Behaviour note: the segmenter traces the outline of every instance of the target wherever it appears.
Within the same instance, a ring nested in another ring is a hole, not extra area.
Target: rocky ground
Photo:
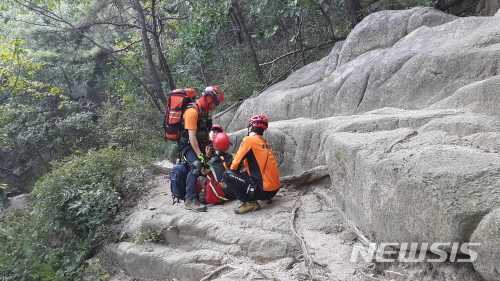
[[[209,205],[208,212],[196,213],[185,210],[181,205],[172,205],[169,188],[168,171],[172,164],[166,162],[162,162],[154,178],[156,186],[142,196],[130,213],[149,211],[153,212],[163,208],[177,208],[179,213],[185,212],[187,216],[198,216],[204,219],[217,221],[226,220],[228,224],[239,224],[243,231],[254,231],[255,229],[269,227],[261,223],[264,217],[267,222],[279,217],[276,222],[283,225],[278,227],[285,229],[296,239],[297,251],[289,257],[276,260],[261,260],[241,255],[232,255],[228,253],[226,258],[228,262],[207,271],[201,280],[342,280],[350,281],[375,280],[395,281],[399,280],[446,281],[450,280],[484,281],[469,263],[430,263],[426,262],[412,263],[388,263],[366,262],[359,257],[356,262],[351,262],[352,248],[362,246],[360,240],[364,235],[343,213],[339,207],[325,197],[330,193],[328,186],[321,182],[299,188],[280,190],[273,203],[269,205],[262,204],[262,210],[244,215],[235,215],[232,210],[240,203],[235,201],[220,205]],[[148,279],[138,278],[134,272],[125,272],[106,252],[100,252],[101,263],[105,265],[112,274],[109,281],[174,281],[194,280],[192,278],[156,279]],[[10,198],[10,206],[4,213],[15,208],[23,208],[25,195]],[[155,245],[145,245],[154,251]],[[117,226],[118,231],[123,226]]]
[[[201,217],[207,221],[224,221],[228,224],[236,224],[244,231],[254,231],[260,228],[270,228],[266,223],[276,218],[276,223],[281,224],[278,228],[287,229],[297,242],[297,251],[288,257],[275,260],[261,260],[239,254],[235,255],[227,253],[226,264],[222,264],[207,271],[201,280],[344,280],[349,281],[376,280],[395,281],[399,280],[446,281],[484,281],[469,263],[430,263],[426,262],[412,263],[388,263],[366,262],[359,257],[356,262],[351,262],[352,248],[362,246],[361,239],[364,235],[328,197],[331,191],[325,183],[320,182],[299,188],[280,190],[273,203],[268,205],[262,203],[262,210],[244,215],[235,215],[232,210],[240,203],[235,201],[220,205],[209,205],[208,212],[196,213],[185,210],[181,205],[172,205],[169,188],[168,171],[172,164],[168,162],[162,162],[154,178],[156,186],[142,196],[130,213],[145,212],[154,212],[163,208],[177,208],[176,212],[188,216]],[[193,280],[192,278],[150,279],[138,278],[134,272],[126,272],[104,251],[98,254],[101,258],[101,262],[113,274],[108,281],[178,281]],[[10,207],[3,214],[13,209],[23,207],[25,195],[10,198]],[[144,245],[154,252],[156,245]],[[116,227],[119,232],[123,224]]]
[[[235,255],[227,253],[226,263],[207,270],[202,280],[347,280],[351,281],[368,280],[420,280],[424,281],[437,280],[483,280],[473,269],[471,263],[429,263],[425,262],[413,263],[383,263],[365,262],[359,257],[356,262],[351,262],[353,247],[362,246],[359,235],[364,235],[361,231],[357,232],[354,225],[345,217],[340,208],[324,197],[331,191],[323,182],[295,189],[281,189],[271,205],[263,205],[261,211],[243,215],[236,215],[232,212],[239,202],[229,202],[223,205],[210,205],[207,212],[195,213],[184,210],[181,205],[175,205],[179,213],[186,212],[186,216],[199,216],[204,220],[225,221],[230,224],[239,224],[243,231],[253,231],[259,228],[268,228],[267,222],[279,217],[276,222],[284,225],[275,227],[287,228],[290,234],[296,239],[297,251],[289,257],[276,260],[265,260],[253,258],[239,254]],[[165,208],[171,208],[172,201],[169,194],[167,173],[160,173],[154,178],[158,185],[139,200],[133,212],[155,211]],[[126,272],[115,263],[109,263],[114,272],[111,281],[149,281],[154,280],[137,278],[134,272]],[[178,278],[172,279],[153,279],[156,281],[194,280],[186,277],[186,279]],[[150,244],[151,251],[155,251],[155,246]]]

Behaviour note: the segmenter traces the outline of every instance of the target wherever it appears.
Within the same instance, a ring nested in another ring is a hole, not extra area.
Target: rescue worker
[[[277,162],[270,145],[263,137],[264,132],[268,127],[268,119],[263,115],[259,114],[251,117],[248,122],[248,135],[243,140],[233,160],[229,170],[226,170],[223,175],[223,181],[232,192],[243,203],[233,211],[237,214],[242,214],[253,211],[258,211],[261,207],[257,200],[263,200],[267,201],[273,198],[278,192],[280,185],[279,172]],[[244,168],[240,166],[243,163]]]
[[[221,90],[213,86],[209,86],[203,92],[200,98],[193,103],[189,104],[183,115],[183,122],[184,130],[178,141],[178,147],[179,151],[188,164],[190,169],[186,179],[186,197],[184,203],[186,209],[197,211],[204,211],[208,208],[199,202],[196,184],[199,175],[200,176],[202,167],[208,165],[207,163],[210,158],[204,154],[207,145],[209,141],[208,137],[212,124],[209,112],[215,109],[220,103],[224,101],[224,96]]]

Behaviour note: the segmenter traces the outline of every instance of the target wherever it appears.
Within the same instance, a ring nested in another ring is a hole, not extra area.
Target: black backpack
[[[173,204],[180,203],[180,200],[184,200],[186,195],[186,180],[189,169],[187,163],[182,163],[182,162],[174,165],[172,169],[169,174],[171,191],[172,195]]]

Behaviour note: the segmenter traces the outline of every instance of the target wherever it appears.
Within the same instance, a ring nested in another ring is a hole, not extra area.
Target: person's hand
[[[205,155],[206,155],[210,157],[212,156],[213,152],[213,147],[211,146],[206,146],[205,151]]]
[[[199,159],[203,166],[208,166],[208,162],[210,159],[211,158],[207,156],[202,153],[198,154],[200,155],[197,155]]]

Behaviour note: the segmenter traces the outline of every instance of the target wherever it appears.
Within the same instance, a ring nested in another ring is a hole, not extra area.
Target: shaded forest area
[[[92,257],[103,238],[109,239],[109,226],[121,218],[120,214],[146,187],[146,176],[151,159],[173,158],[175,145],[163,139],[161,123],[165,93],[176,88],[192,87],[199,91],[210,85],[217,85],[225,94],[226,100],[218,110],[222,111],[238,101],[258,94],[268,87],[282,80],[293,71],[328,54],[335,43],[343,40],[354,26],[370,13],[387,9],[405,9],[417,6],[431,6],[459,16],[476,15],[479,1],[436,1],[282,0],[239,0],[153,1],[131,0],[119,1],[57,0],[2,0],[0,6],[0,208],[7,207],[6,197],[29,192],[29,210],[16,212],[0,219],[0,270],[2,280],[89,280],[106,279],[106,274]]]

